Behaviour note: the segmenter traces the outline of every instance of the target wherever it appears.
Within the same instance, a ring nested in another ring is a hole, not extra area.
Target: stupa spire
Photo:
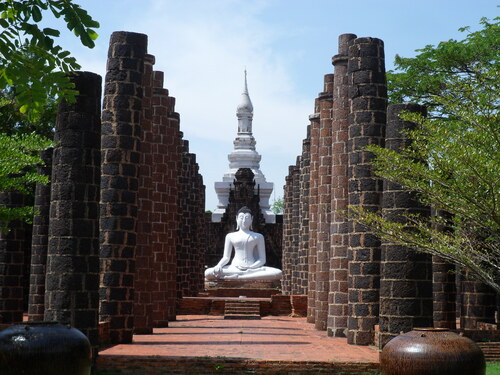
[[[252,133],[253,106],[248,92],[247,76],[247,72],[245,68],[244,75],[244,90],[241,96],[240,104],[237,107],[238,129],[238,133]]]
[[[229,171],[224,174],[223,181],[215,183],[215,189],[219,199],[219,203],[215,211],[212,216],[212,220],[216,222],[220,221],[228,203],[229,192],[234,181],[236,172],[241,168],[249,168],[253,171],[257,192],[260,196],[260,206],[266,222],[272,223],[275,222],[275,216],[270,207],[269,200],[274,184],[266,181],[265,177],[260,169],[260,164],[261,156],[256,150],[256,142],[253,136],[252,131],[253,106],[248,91],[247,72],[245,68],[244,73],[244,88],[241,96],[240,103],[237,107],[236,115],[238,120],[238,132],[236,137],[233,142],[234,146],[234,150],[228,155],[229,165]]]

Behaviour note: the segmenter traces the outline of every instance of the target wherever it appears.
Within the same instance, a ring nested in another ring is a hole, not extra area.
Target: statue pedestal
[[[252,281],[236,280],[218,280],[216,281],[205,281],[205,288],[208,296],[215,297],[241,297],[239,296],[252,297],[269,298],[273,295],[281,294],[281,280],[265,281],[260,281],[256,280]]]

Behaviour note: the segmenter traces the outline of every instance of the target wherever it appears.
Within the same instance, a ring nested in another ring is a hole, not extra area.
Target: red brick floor
[[[170,322],[168,328],[155,329],[153,334],[145,335],[135,335],[133,344],[119,345],[100,351],[99,355],[105,357],[122,356],[189,357],[222,357],[244,359],[272,361],[300,361],[378,363],[379,352],[371,347],[352,346],[347,344],[346,339],[327,337],[326,332],[315,330],[314,325],[307,323],[305,318],[297,318],[272,316],[264,317],[260,320],[224,320],[222,316],[196,315],[181,315],[176,322]]]

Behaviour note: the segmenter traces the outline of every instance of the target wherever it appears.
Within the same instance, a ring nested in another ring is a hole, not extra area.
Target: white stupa
[[[241,168],[250,168],[254,174],[256,183],[255,188],[260,194],[260,207],[265,219],[266,223],[275,223],[276,218],[274,213],[270,208],[269,200],[275,184],[266,181],[265,177],[260,168],[261,155],[255,149],[256,142],[252,134],[252,129],[253,107],[248,93],[247,80],[247,74],[245,69],[245,75],[244,90],[241,96],[241,101],[237,108],[236,115],[238,119],[238,132],[234,142],[234,151],[228,155],[229,165],[229,170],[224,174],[222,182],[215,182],[215,190],[219,201],[216,209],[212,215],[212,222],[220,222],[223,215],[228,204],[229,193],[237,171]]]

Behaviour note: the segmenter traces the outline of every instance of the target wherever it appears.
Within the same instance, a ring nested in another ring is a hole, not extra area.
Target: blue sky
[[[337,41],[340,34],[353,33],[360,37],[375,37],[384,40],[386,56],[386,70],[392,69],[395,55],[414,57],[416,49],[450,39],[463,39],[466,35],[457,30],[466,25],[477,31],[481,17],[493,18],[499,15],[498,1],[488,0],[254,0],[74,0],[101,23],[96,47],[91,50],[85,48],[68,32],[63,33],[61,44],[73,53],[84,70],[104,75],[109,37],[113,31],[133,31],[147,34],[149,42],[148,52],[156,56],[155,69],[165,72],[165,86],[176,99],[176,109],[180,114],[184,138],[190,141],[190,151],[196,154],[206,187],[207,209],[215,209],[217,201],[213,185],[228,169],[227,155],[232,151],[237,129],[236,109],[243,87],[244,68],[248,69],[248,87],[254,110],[253,132],[257,142],[257,151],[262,155],[261,168],[268,181],[275,183],[275,198],[281,197],[288,168],[300,153],[309,115],[313,110],[314,98],[322,90],[323,74],[332,73],[331,57],[337,53]],[[63,25],[47,19],[51,27]]]

